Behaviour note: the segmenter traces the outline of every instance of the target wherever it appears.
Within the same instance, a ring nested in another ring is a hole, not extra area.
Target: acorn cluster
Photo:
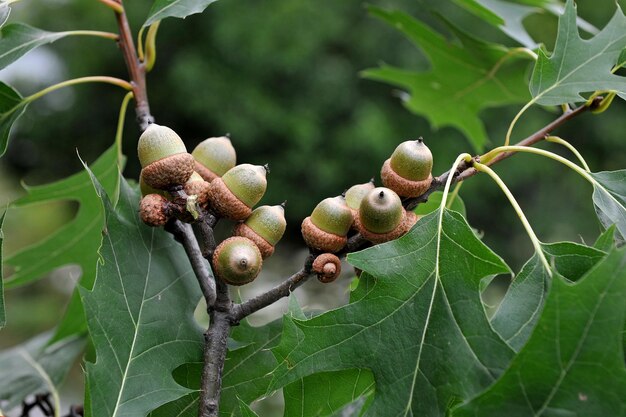
[[[421,138],[404,142],[397,146],[390,158],[385,161],[381,170],[381,177],[384,187],[376,187],[373,179],[367,183],[355,185],[348,189],[344,195],[325,199],[316,206],[310,216],[303,221],[301,229],[306,244],[315,251],[322,252],[314,261],[313,269],[321,282],[331,282],[339,276],[340,266],[338,257],[333,254],[342,250],[348,242],[348,236],[351,230],[360,233],[362,237],[375,244],[381,243],[398,238],[410,230],[419,218],[414,212],[405,210],[400,197],[419,197],[429,189],[433,178],[431,173],[433,161],[431,152]]]
[[[216,276],[230,285],[242,285],[250,282],[258,276],[262,266],[262,260],[274,253],[274,247],[281,238],[286,228],[284,205],[253,207],[262,199],[267,187],[267,166],[257,166],[249,164],[236,165],[236,153],[228,136],[209,138],[202,142],[189,154],[183,141],[172,129],[152,123],[140,137],[138,144],[138,154],[141,165],[140,186],[143,195],[139,209],[141,219],[148,225],[155,227],[163,226],[174,217],[185,222],[193,223],[208,213],[237,222],[233,231],[234,236],[223,241],[213,252],[211,262]]]

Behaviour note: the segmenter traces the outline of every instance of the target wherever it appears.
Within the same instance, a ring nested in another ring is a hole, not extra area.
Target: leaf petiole
[[[511,122],[508,129],[506,134],[504,146],[508,146],[510,144],[510,140],[514,126],[525,111],[529,109],[536,102],[536,98],[533,98],[517,113]]]
[[[557,136],[546,136],[545,140],[549,142],[556,143],[566,147],[578,158],[581,164],[587,172],[591,172],[590,168],[583,157],[580,153],[572,144],[565,140]]]
[[[549,276],[552,277],[552,272],[549,264],[541,247],[541,243],[537,237],[523,211],[510,191],[502,179],[490,168],[486,165],[475,162],[473,166],[477,171],[486,173],[492,178],[505,194],[521,221],[526,231],[532,242],[533,246]]]
[[[106,83],[116,85],[129,91],[133,90],[132,85],[127,81],[118,78],[106,76],[88,76],[64,81],[60,83],[50,86],[38,92],[24,98],[20,105],[29,103],[47,94],[64,87],[86,83],[97,82]]]

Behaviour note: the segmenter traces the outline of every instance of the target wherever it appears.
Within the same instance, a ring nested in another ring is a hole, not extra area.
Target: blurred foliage
[[[158,122],[177,129],[190,148],[204,138],[230,132],[241,162],[271,164],[268,193],[261,203],[273,204],[287,199],[291,239],[299,243],[299,224],[321,198],[341,193],[352,184],[377,176],[382,163],[400,141],[423,135],[435,155],[435,174],[447,170],[456,155],[472,148],[457,130],[446,128],[433,132],[426,121],[405,111],[392,87],[360,78],[359,72],[383,62],[407,69],[424,70],[429,65],[420,52],[397,32],[368,15],[362,0],[304,2],[296,0],[220,0],[199,15],[163,21],[157,39],[157,64],[147,78],[151,108]],[[6,156],[0,162],[17,178],[26,178],[28,183],[42,183],[82,170],[75,149],[90,163],[112,143],[122,91],[105,85],[87,85],[64,90],[32,104],[17,127]],[[590,200],[591,189],[582,180],[555,163],[522,154],[496,167],[519,199],[542,241],[567,239],[593,241],[599,230]],[[79,37],[61,41],[27,55],[29,68],[0,74],[0,78],[14,85],[24,95],[55,82],[77,76],[105,74],[126,78],[122,57],[112,41]],[[497,249],[516,269],[532,250],[522,228],[499,190],[485,178],[474,178],[461,188],[471,225],[484,232],[486,243]],[[594,171],[623,168],[626,161],[624,103],[616,99],[611,109],[599,116],[585,115],[555,132],[580,148]],[[12,17],[46,30],[91,29],[117,31],[112,13],[98,2],[58,1],[16,4]],[[450,32],[437,14],[489,41],[517,45],[498,30],[451,2],[428,0],[372,0],[374,6],[402,10],[422,19],[452,39]],[[487,110],[481,114],[493,145],[503,142],[508,124],[521,105]],[[552,48],[556,31],[556,16],[546,13],[529,16],[525,21],[530,34]],[[614,0],[580,1],[579,14],[594,25],[604,25],[615,9]],[[533,109],[523,116],[514,133],[514,139],[533,132],[557,116],[557,110]],[[140,167],[134,155],[138,130],[131,115],[127,118],[124,151],[129,157],[125,175],[137,178]],[[135,31],[146,17],[151,1],[140,0],[126,4]],[[34,72],[34,62],[45,62],[48,71]]]

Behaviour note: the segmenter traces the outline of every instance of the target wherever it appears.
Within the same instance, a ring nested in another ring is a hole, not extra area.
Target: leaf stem
[[[50,86],[38,92],[24,98],[23,103],[29,103],[45,95],[61,88],[79,84],[96,82],[105,83],[116,85],[127,90],[132,90],[132,85],[126,81],[118,78],[106,76],[88,76],[64,81],[60,83]]]
[[[99,37],[114,40],[116,41],[119,40],[119,35],[115,33],[107,32],[103,31],[81,30],[75,30],[71,31],[66,31],[62,33],[70,36],[88,36]]]
[[[524,55],[528,56],[535,61],[538,59],[538,55],[534,52],[528,48],[524,47],[520,47],[514,48],[509,49],[507,53],[498,60],[494,66],[490,71],[487,76],[489,78],[493,77],[497,72],[502,65],[510,58],[517,55]]]
[[[146,72],[151,71],[154,66],[156,59],[156,36],[161,22],[160,20],[150,25],[147,33],[145,43],[145,68]]]
[[[445,207],[446,209],[446,203],[450,187],[453,179],[456,175],[454,174],[457,170],[459,166],[462,162],[470,163],[472,161],[472,157],[469,153],[464,153],[459,155],[456,159],[449,172],[453,173],[453,175],[449,175],[446,181],[444,188],[441,203],[439,209],[442,213]],[[442,221],[440,217],[440,225]]]
[[[461,188],[463,184],[463,182],[458,182],[456,183],[455,187],[450,195],[450,198],[446,206],[447,209],[451,209],[452,205],[457,197]]]
[[[112,9],[117,13],[124,13],[124,9],[122,5],[118,2],[114,0],[98,0],[102,3],[108,7]]]
[[[477,171],[486,173],[494,180],[504,193],[513,207],[521,221],[527,233],[531,240],[536,252],[543,264],[549,276],[552,277],[552,271],[543,251],[542,252],[541,244],[521,208],[512,194],[502,179],[490,168],[486,165],[475,162],[474,167]]]
[[[525,111],[529,108],[535,103],[535,99],[533,98],[517,113],[510,124],[506,134],[504,146],[508,146],[510,142],[510,140],[514,126]]]
[[[591,172],[590,168],[583,157],[580,153],[572,144],[565,140],[557,136],[547,136],[545,139],[546,141],[559,144],[569,149],[578,159],[587,172]]]
[[[126,113],[129,101],[134,97],[133,91],[129,91],[125,96],[122,102],[120,109],[117,126],[115,138],[115,142],[118,148],[118,165],[121,170],[121,164],[123,156],[121,151],[123,133],[125,118]]]

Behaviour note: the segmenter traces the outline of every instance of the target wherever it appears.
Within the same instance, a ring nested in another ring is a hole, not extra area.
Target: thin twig
[[[121,13],[117,9],[115,13],[120,34],[118,43],[122,51],[124,58],[131,80],[135,101],[137,120],[141,130],[145,130],[149,124],[154,122],[154,117],[151,115],[148,101],[145,76],[145,69],[138,57],[129,23],[121,0],[119,4],[122,9]]]
[[[216,303],[216,287],[215,280],[210,270],[207,262],[204,258],[197,240],[190,225],[174,219],[165,226],[165,230],[173,234],[175,237],[183,246],[199,284],[208,308],[210,308]]]
[[[236,323],[253,313],[272,304],[281,298],[289,296],[291,292],[308,280],[312,273],[311,268],[315,256],[311,254],[307,258],[303,268],[278,285],[264,293],[257,296],[241,304],[234,305],[232,313],[232,320]]]

